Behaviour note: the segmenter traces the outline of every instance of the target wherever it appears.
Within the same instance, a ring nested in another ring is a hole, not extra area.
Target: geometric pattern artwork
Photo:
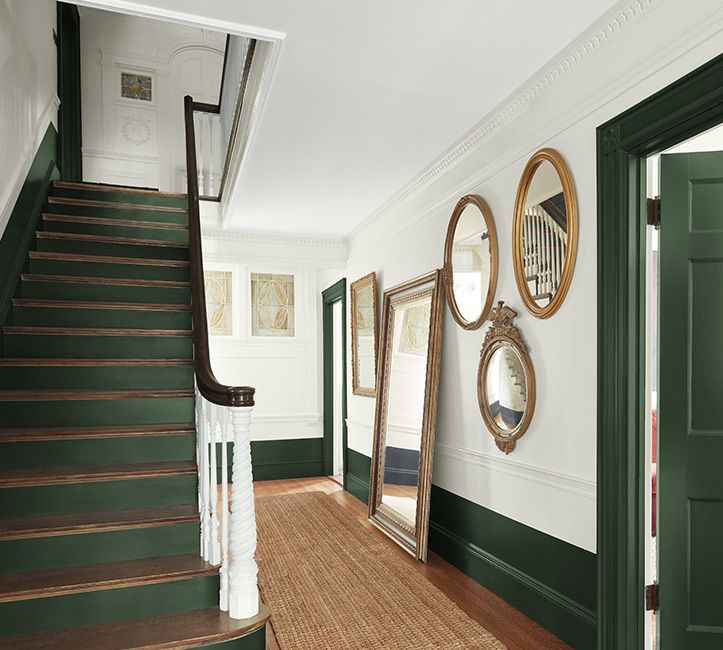
[[[356,309],[356,314],[354,315],[356,328],[359,337],[370,337],[374,335],[375,329],[375,317],[374,290],[370,283],[357,290],[355,303]]]
[[[294,290],[294,276],[285,274],[251,273],[251,301],[252,323],[252,336],[262,336],[293,337],[295,333],[294,312],[295,301]]]
[[[205,283],[206,304],[209,334],[213,335],[228,336],[233,335],[232,282],[232,273],[227,271],[204,271]]]
[[[404,315],[400,345],[400,352],[422,356],[427,354],[431,316],[431,304],[428,300],[423,303],[409,307],[404,309]]]
[[[121,96],[124,98],[146,101],[152,101],[152,77],[145,75],[141,75],[133,73],[121,72]]]

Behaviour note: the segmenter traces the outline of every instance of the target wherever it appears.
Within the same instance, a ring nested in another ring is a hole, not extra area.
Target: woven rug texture
[[[332,498],[320,491],[256,498],[258,534],[257,556],[260,586],[264,600],[271,606],[274,632],[282,650],[388,650],[475,649],[504,650],[505,646],[464,612],[442,592],[401,559],[392,541],[378,538]]]

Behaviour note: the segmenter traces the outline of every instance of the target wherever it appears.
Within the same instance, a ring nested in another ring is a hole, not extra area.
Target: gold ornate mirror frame
[[[377,374],[378,381],[371,469],[369,504],[369,519],[403,548],[419,560],[426,561],[433,456],[436,428],[437,404],[442,342],[443,305],[441,293],[441,270],[437,270],[386,290],[383,295],[379,356]],[[411,302],[428,296],[431,300],[424,391],[423,413],[421,430],[417,487],[415,526],[411,526],[393,510],[382,503],[384,478],[385,448],[393,346],[395,309]]]
[[[550,148],[544,148],[535,153],[528,162],[521,176],[516,196],[513,227],[513,263],[516,280],[521,299],[529,312],[537,318],[545,319],[550,317],[559,310],[566,296],[573,276],[578,242],[578,212],[576,196],[572,177],[566,162],[559,152]],[[535,173],[541,164],[546,161],[553,165],[561,181],[567,218],[567,248],[562,272],[557,289],[549,304],[542,306],[538,305],[530,292],[525,271],[523,234],[525,217],[525,206],[527,195]]]
[[[351,336],[352,348],[351,352],[352,366],[352,391],[354,395],[369,397],[376,397],[378,350],[378,314],[377,310],[378,294],[376,273],[372,272],[355,281],[350,285],[351,307]],[[374,355],[373,359],[375,380],[373,386],[363,386],[360,381],[359,338],[359,331],[357,319],[358,313],[358,292],[371,284],[372,290],[372,311],[374,346]]]
[[[517,314],[515,310],[506,305],[500,300],[490,313],[491,324],[487,332],[481,350],[477,386],[478,403],[485,424],[495,440],[497,447],[507,455],[515,448],[517,442],[527,431],[534,413],[536,397],[536,381],[528,349],[513,321]],[[513,348],[521,361],[526,381],[526,401],[524,414],[518,425],[511,431],[505,431],[496,423],[488,405],[487,392],[487,369],[495,351],[506,344]]]
[[[495,223],[490,208],[484,199],[477,195],[466,195],[459,200],[450,218],[445,241],[443,274],[446,299],[453,317],[459,325],[468,330],[478,329],[488,317],[494,298],[497,284],[498,270],[498,247]],[[462,315],[457,303],[454,290],[452,256],[455,231],[460,218],[465,208],[470,204],[476,206],[483,216],[487,229],[490,251],[490,273],[485,303],[477,319],[473,321],[467,321]]]

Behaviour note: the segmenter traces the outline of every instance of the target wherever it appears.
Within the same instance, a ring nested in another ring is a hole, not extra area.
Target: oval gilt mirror
[[[524,434],[529,426],[535,408],[536,388],[535,377],[528,351],[513,320],[518,313],[500,301],[490,314],[492,322],[483,344],[478,372],[478,401],[484,422],[495,439],[497,447],[507,455],[515,448],[517,440]]]
[[[478,329],[487,318],[495,295],[498,270],[498,253],[496,229],[491,212],[485,200],[476,195],[466,195],[459,200],[450,218],[445,242],[444,263],[445,293],[454,319],[465,329]]]
[[[578,218],[576,197],[571,175],[563,157],[554,149],[542,149],[533,155],[524,169],[517,192],[513,228],[513,260],[516,280],[521,298],[530,313],[539,318],[549,318],[559,309],[566,296],[572,277],[576,257],[578,230]]]

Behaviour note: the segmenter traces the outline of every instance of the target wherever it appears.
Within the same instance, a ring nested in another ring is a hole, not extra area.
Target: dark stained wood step
[[[129,426],[81,426],[59,427],[11,428],[0,428],[0,443],[59,440],[120,438],[144,436],[187,435],[196,435],[195,423],[184,424],[145,425]]]
[[[218,567],[209,564],[196,554],[160,557],[68,567],[4,575],[0,575],[0,602],[7,602],[66,595],[70,594],[169,582],[218,574]]]
[[[199,515],[196,504],[184,504],[150,508],[67,514],[38,517],[30,517],[0,520],[0,541],[92,533],[156,527],[177,524],[199,522]]]
[[[151,189],[140,188],[88,182],[53,181],[53,186],[59,188],[85,190],[89,191],[120,192],[124,193],[186,199],[188,194],[183,193],[162,191]]]
[[[193,475],[197,473],[197,467],[195,461],[173,461],[160,463],[145,463],[118,465],[94,466],[75,468],[48,468],[0,471],[0,488],[20,487],[63,484],[137,479],[170,476]]]
[[[0,358],[0,367],[71,367],[144,366],[182,366],[193,365],[193,359],[164,359],[160,358],[138,359],[130,359],[119,358],[115,359],[81,358]]]
[[[235,620],[217,608],[212,608],[98,625],[59,630],[7,638],[8,646],[14,650],[67,650],[71,648],[102,648],[106,650],[163,650],[168,649],[181,650],[230,641],[253,633],[264,625],[271,615],[271,609],[261,602],[258,615],[249,619]]]
[[[171,248],[188,248],[188,243],[165,240],[122,237],[60,232],[43,231],[36,231],[36,237],[40,239],[71,240],[98,243],[120,244],[133,245],[151,246]]]
[[[103,400],[184,398],[194,397],[196,392],[192,389],[159,389],[123,390],[46,389],[35,389],[31,390],[0,390],[0,402],[90,401]]]
[[[35,251],[29,251],[29,255],[30,259],[77,262],[105,263],[123,265],[160,266],[186,268],[190,267],[190,261],[178,260],[154,259],[110,256],[90,255],[57,252]]]
[[[187,304],[161,303],[138,303],[116,302],[79,301],[67,300],[33,299],[21,298],[13,298],[13,306],[20,307],[90,309],[134,311],[191,311],[191,306]]]
[[[86,284],[110,286],[136,286],[170,288],[183,288],[190,287],[190,281],[154,280],[143,279],[113,278],[90,276],[58,275],[52,274],[41,274],[21,273],[21,280],[28,282],[55,282],[73,284]]]
[[[191,336],[193,330],[179,329],[146,329],[124,328],[84,328],[62,327],[22,326],[5,326],[3,330],[5,334],[38,335],[46,336],[51,335],[78,336],[160,336],[164,337],[177,336]]]
[[[55,214],[44,213],[42,216],[44,221],[79,223],[110,226],[124,226],[146,228],[173,229],[188,230],[187,225],[162,222],[109,218],[85,216],[79,216]]]
[[[86,199],[59,197],[48,197],[48,204],[73,206],[78,205],[101,208],[113,208],[129,210],[149,211],[179,213],[185,214],[188,211],[184,208],[180,208],[167,206],[156,206],[142,205],[130,203],[110,202]]]

